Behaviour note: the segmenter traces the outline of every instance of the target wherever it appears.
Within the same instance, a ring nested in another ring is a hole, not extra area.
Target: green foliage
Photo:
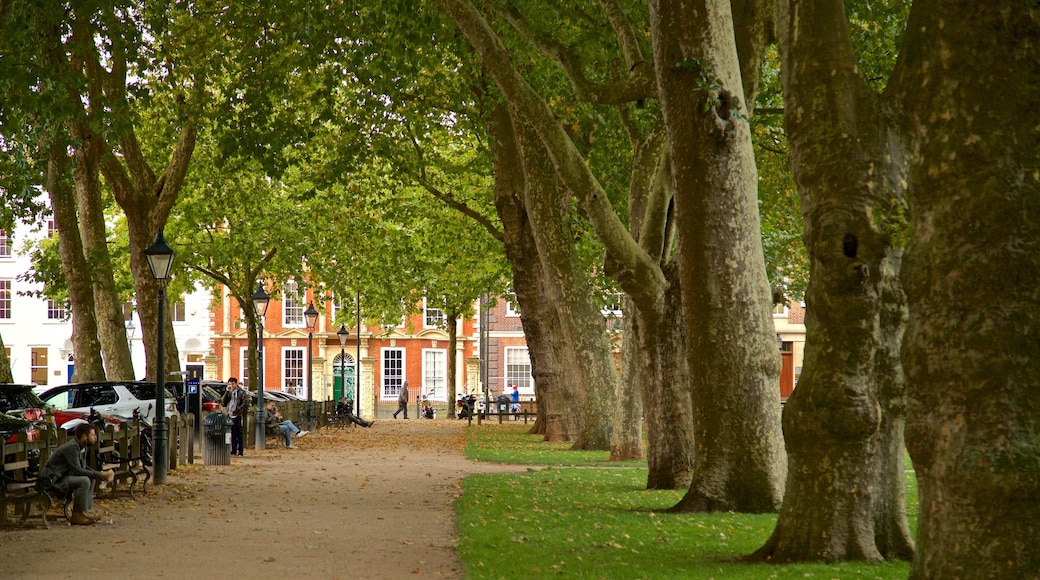
[[[776,516],[726,513],[704,514],[672,514],[663,512],[680,501],[683,491],[645,489],[647,470],[640,467],[582,459],[563,461],[566,465],[585,465],[579,468],[550,467],[513,474],[468,476],[463,482],[463,492],[455,504],[459,537],[458,548],[468,578],[536,578],[540,577],[641,578],[906,578],[910,564],[898,562],[875,565],[863,563],[750,565],[739,561],[763,545],[775,526]],[[488,425],[467,430],[467,456],[471,458],[516,458],[515,463],[555,463],[557,456],[587,456],[583,453],[561,451],[558,446],[538,442],[517,426]],[[916,487],[912,473],[908,471],[907,483],[911,523],[916,527]],[[533,449],[539,445],[551,449],[543,453]]]
[[[761,234],[769,281],[772,287],[781,290],[785,298],[791,300],[801,300],[808,282],[809,269],[808,254],[801,239],[803,228],[799,195],[791,173],[790,154],[783,127],[782,109],[783,104],[779,72],[779,57],[774,45],[769,51],[760,73],[760,86],[757,98],[756,113],[750,120],[758,173],[758,192]]]

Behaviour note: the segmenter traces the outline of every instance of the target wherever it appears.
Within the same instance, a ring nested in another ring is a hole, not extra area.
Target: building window
[[[297,327],[301,328],[305,326],[304,309],[305,311],[304,301],[299,289],[297,282],[290,280],[283,285],[283,327]]]
[[[531,364],[527,347],[506,347],[505,352],[506,365],[505,374],[505,390],[507,393],[511,392],[514,385],[519,386],[519,392],[524,395],[534,395],[534,383],[531,371]]]
[[[446,366],[447,352],[443,349],[423,349],[423,381],[422,394],[433,400],[447,401],[447,388]]]
[[[772,306],[772,313],[774,318],[787,318],[789,311],[787,303],[777,303]]]
[[[47,227],[47,237],[52,238],[57,233],[57,229],[53,218],[47,219],[46,229]]]
[[[240,357],[240,368],[239,383],[247,389],[251,387],[251,378],[249,372],[249,360],[250,350],[248,346],[241,348]]]
[[[521,315],[520,308],[515,292],[510,291],[505,294],[505,315],[508,317],[518,317]]]
[[[429,299],[424,298],[424,328],[443,328],[445,323],[445,318],[441,309],[435,307],[431,307]]]
[[[47,347],[33,347],[31,350],[31,382],[36,385],[48,385],[48,351]]]
[[[292,392],[297,395],[301,395],[304,388],[305,348],[292,347],[283,349],[283,381],[284,389]]]
[[[385,400],[396,400],[400,391],[404,378],[404,371],[405,353],[403,348],[383,348],[381,356],[382,358],[382,398]]]
[[[10,320],[12,316],[12,281],[9,279],[0,279],[0,320]]]
[[[4,230],[0,230],[0,258],[12,258],[12,248],[11,239],[8,233]]]
[[[621,317],[623,314],[624,294],[619,292],[608,296],[608,300],[612,301],[606,305],[604,309],[604,316],[615,318]]]
[[[182,298],[173,304],[172,313],[172,322],[186,322],[186,306],[185,302]]]
[[[65,321],[67,317],[67,314],[65,306],[63,302],[59,302],[48,298],[47,303],[47,319],[53,321]]]

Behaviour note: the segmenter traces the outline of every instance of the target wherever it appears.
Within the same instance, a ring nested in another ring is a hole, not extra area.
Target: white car
[[[58,410],[69,410],[87,413],[92,408],[102,414],[128,419],[132,418],[135,409],[139,411],[143,419],[151,425],[156,415],[156,383],[143,381],[106,381],[71,384],[48,389],[39,396],[44,402]],[[178,416],[175,396],[167,390],[165,396],[165,417]]]

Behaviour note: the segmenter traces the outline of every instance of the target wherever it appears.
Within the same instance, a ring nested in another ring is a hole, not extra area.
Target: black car
[[[35,440],[40,437],[43,430],[53,429],[54,421],[53,415],[49,413],[46,404],[33,391],[33,385],[26,385],[3,383],[0,387],[0,439],[7,441],[13,441],[14,436],[19,433],[26,432],[29,440]]]

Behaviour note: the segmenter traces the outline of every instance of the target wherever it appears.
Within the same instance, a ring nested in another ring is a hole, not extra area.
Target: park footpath
[[[125,498],[101,499],[94,505],[103,522],[86,528],[55,524],[48,530],[40,525],[0,530],[0,577],[7,579],[80,578],[184,578],[215,577],[284,578],[462,578],[462,570],[455,551],[454,500],[461,494],[460,480],[468,474],[515,472],[523,468],[472,462],[463,457],[465,422],[446,420],[387,420],[378,421],[372,428],[327,429],[298,440],[294,451],[278,445],[259,452],[249,449],[229,466],[188,465],[171,472],[166,486],[151,486],[135,500]]]

